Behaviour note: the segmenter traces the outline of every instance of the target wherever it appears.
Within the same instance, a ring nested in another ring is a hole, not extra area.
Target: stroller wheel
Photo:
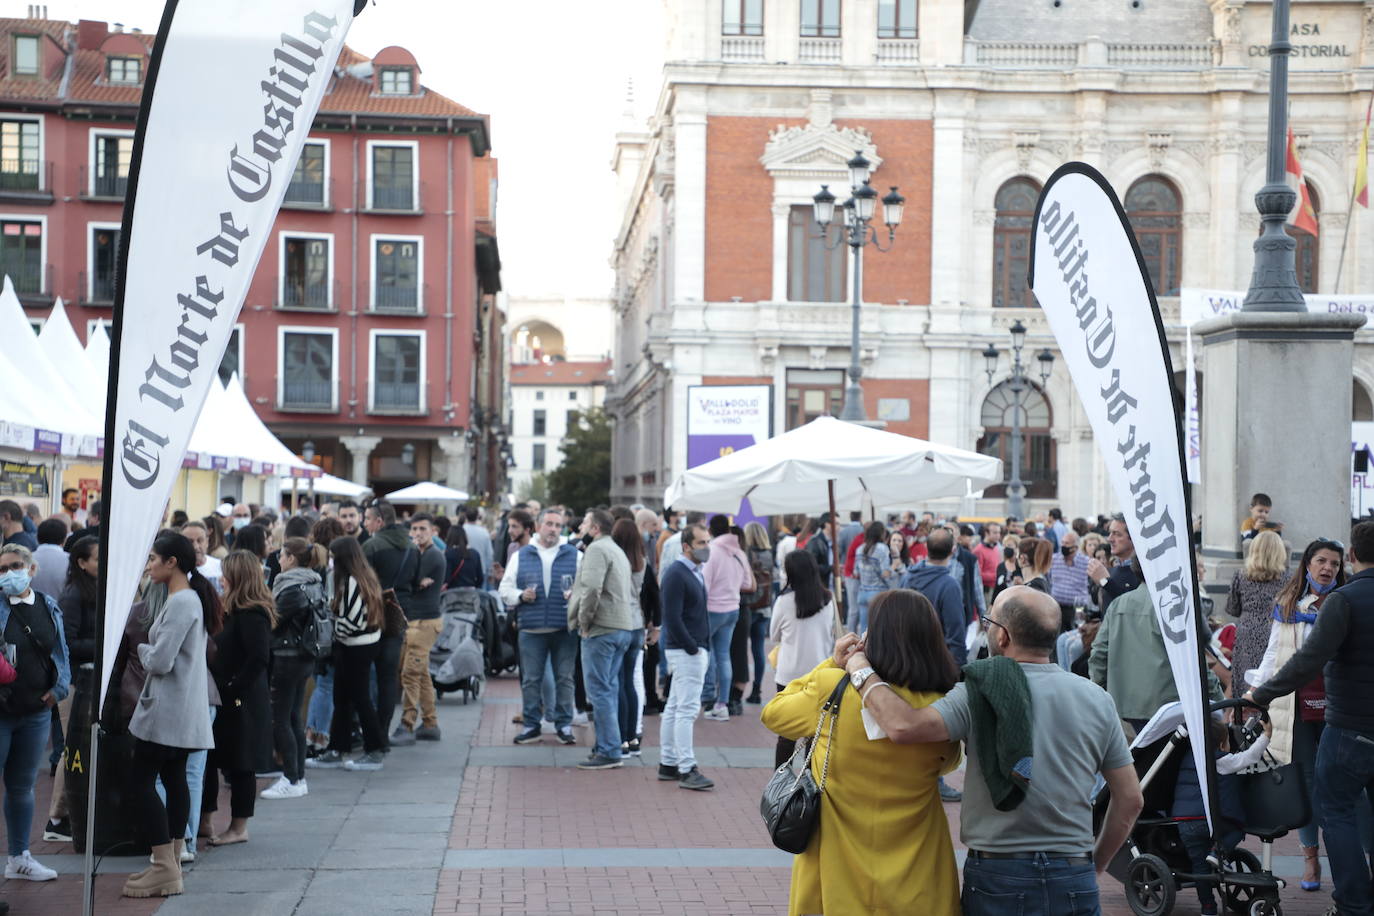
[[[1228,912],[1241,913],[1249,913],[1251,905],[1260,899],[1263,889],[1247,884],[1228,884],[1223,881],[1220,889],[1224,906]],[[1239,876],[1258,875],[1262,873],[1262,866],[1257,856],[1248,850],[1238,847],[1224,856],[1223,877],[1232,874]]]
[[[1159,857],[1151,854],[1142,854],[1129,862],[1125,883],[1125,891],[1128,905],[1135,916],[1164,916],[1171,912],[1175,903],[1177,890],[1174,878],[1168,865]]]
[[[1250,905],[1248,912],[1252,916],[1281,916],[1282,910],[1278,897],[1274,896],[1266,896],[1266,897],[1254,900]]]

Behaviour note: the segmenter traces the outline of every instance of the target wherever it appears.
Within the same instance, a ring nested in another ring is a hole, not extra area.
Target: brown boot
[[[140,898],[175,895],[184,892],[179,861],[172,842],[152,847],[154,863],[152,867],[141,873],[130,877],[123,886],[122,896]]]

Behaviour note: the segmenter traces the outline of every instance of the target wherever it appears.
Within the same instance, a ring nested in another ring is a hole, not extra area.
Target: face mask
[[[1336,581],[1334,578],[1330,584],[1323,586],[1319,585],[1313,578],[1309,572],[1306,576],[1307,583],[1312,592],[1320,596],[1325,594],[1335,587]]]
[[[694,549],[691,554],[693,560],[700,564],[701,563],[705,563],[709,559],[710,551],[710,547],[700,547]]]
[[[31,579],[28,570],[10,570],[0,576],[0,588],[7,596],[20,596],[29,590]]]
[[[235,530],[240,530],[247,527],[250,523],[250,519],[243,517],[235,517],[232,521],[232,528]]]
[[[1060,549],[1062,554],[1065,558],[1071,557],[1074,552],[1075,548],[1068,547],[1064,547]]]

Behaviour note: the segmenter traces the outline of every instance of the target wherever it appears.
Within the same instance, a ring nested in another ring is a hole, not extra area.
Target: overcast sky
[[[493,154],[500,160],[498,231],[505,289],[513,295],[609,296],[614,278],[607,262],[620,217],[612,208],[614,182],[610,170],[614,135],[623,118],[628,79],[634,78],[638,124],[650,113],[658,93],[663,44],[659,0],[601,0],[587,5],[560,0],[408,0],[379,0],[355,20],[346,42],[369,57],[387,45],[400,44],[414,53],[425,85],[491,118]],[[48,15],[54,19],[101,19],[153,31],[160,21],[163,4],[155,0],[49,0]]]

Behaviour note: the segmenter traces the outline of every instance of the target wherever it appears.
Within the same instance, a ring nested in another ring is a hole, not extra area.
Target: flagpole
[[[1340,294],[1340,284],[1351,227],[1355,217],[1355,201],[1360,171],[1360,163],[1356,164],[1356,176],[1352,184],[1342,245],[1338,261],[1336,278],[1332,290],[1333,294]],[[1367,104],[1366,117],[1366,123],[1364,127],[1364,141],[1359,145],[1363,155],[1367,158],[1368,150],[1367,146],[1371,112],[1374,111],[1374,91],[1371,91],[1370,100]]]

